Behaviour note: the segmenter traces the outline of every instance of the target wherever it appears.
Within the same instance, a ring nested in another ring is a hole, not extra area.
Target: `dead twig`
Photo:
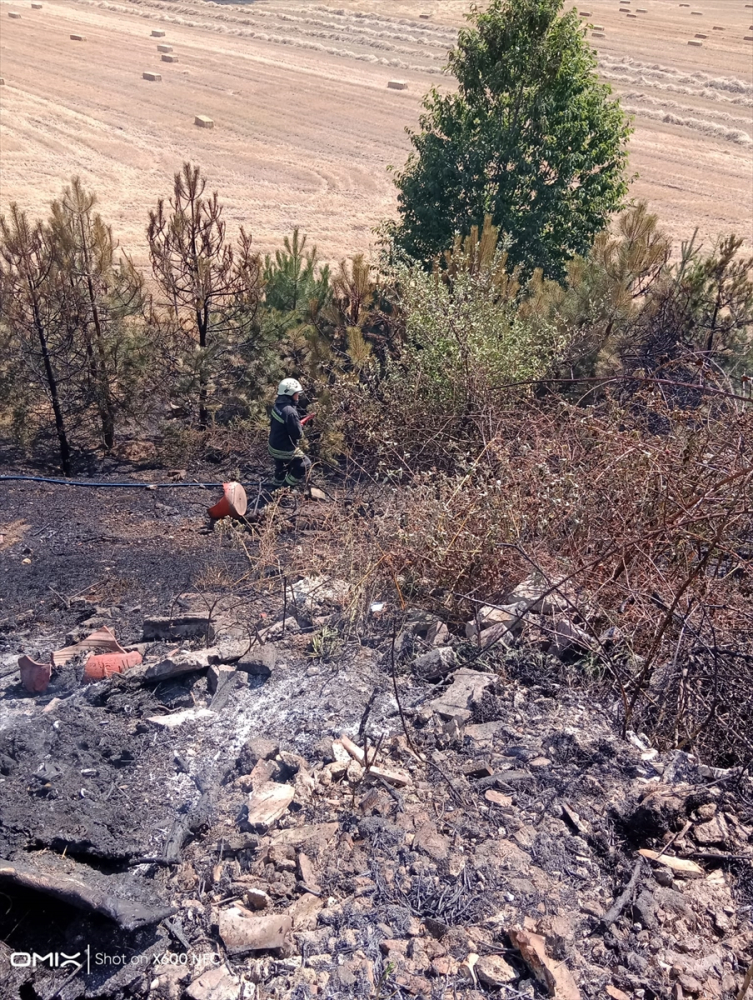
[[[743,1000],[753,980],[753,963],[751,963],[745,976],[741,990],[737,995],[736,1000]]]
[[[604,929],[608,929],[619,917],[630,899],[635,889],[641,874],[643,863],[643,859],[639,858],[635,865],[632,875],[626,887],[618,897],[610,908],[601,918],[601,925]]]
[[[396,632],[396,626],[393,620],[392,636],[391,641],[390,652],[391,672],[393,684],[393,689],[404,733],[410,749],[416,754],[416,750],[409,732],[398,690],[396,669],[395,656]]]

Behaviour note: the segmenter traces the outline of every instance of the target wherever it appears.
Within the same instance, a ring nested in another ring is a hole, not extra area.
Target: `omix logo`
[[[11,966],[17,968],[35,968],[42,966],[54,969],[61,969],[69,967],[75,972],[85,969],[90,972],[90,949],[87,945],[85,952],[78,952],[72,955],[61,952],[52,952],[45,954],[39,954],[35,952],[12,952],[10,958]]]

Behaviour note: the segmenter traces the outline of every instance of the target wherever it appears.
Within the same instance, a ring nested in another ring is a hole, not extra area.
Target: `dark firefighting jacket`
[[[268,450],[272,457],[281,460],[289,460],[300,457],[304,454],[298,446],[303,434],[303,429],[297,409],[290,396],[280,395],[276,400],[271,412],[269,441]]]

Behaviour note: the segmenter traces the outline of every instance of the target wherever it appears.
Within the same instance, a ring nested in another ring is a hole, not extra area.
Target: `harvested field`
[[[99,193],[102,208],[126,247],[143,263],[146,212],[169,189],[172,173],[187,156],[198,162],[226,201],[229,222],[249,226],[260,249],[268,250],[297,224],[309,233],[328,260],[370,247],[374,223],[395,211],[395,193],[386,166],[403,164],[409,146],[403,127],[416,124],[422,94],[432,85],[447,86],[441,70],[469,4],[465,1],[345,0],[338,6],[294,0],[248,5],[162,0],[60,0],[20,19],[9,20],[10,2],[0,2],[4,23],[0,54],[5,86],[1,112],[3,172],[0,210],[14,200],[40,214],[74,172]],[[633,196],[647,199],[676,238],[688,238],[697,226],[703,239],[734,229],[749,237],[753,212],[750,178],[753,90],[750,44],[744,40],[751,14],[741,2],[704,0],[704,20],[715,29],[702,46],[690,46],[700,21],[672,0],[654,0],[631,19],[611,0],[593,0],[588,7],[603,76],[623,98],[637,125],[632,141]],[[162,65],[151,33],[162,30],[180,52],[180,62],[155,89],[140,85],[144,67]],[[193,126],[193,107],[220,122],[211,136]],[[71,33],[87,35],[85,55],[68,41]],[[397,76],[408,89],[397,92],[387,84]]]

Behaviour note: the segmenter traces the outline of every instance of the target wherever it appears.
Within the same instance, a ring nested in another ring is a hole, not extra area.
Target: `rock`
[[[502,807],[510,807],[512,804],[511,796],[502,793],[493,789],[489,789],[485,791],[484,796],[487,801],[495,805]]]
[[[349,585],[346,581],[332,578],[324,575],[306,577],[291,586],[293,600],[297,609],[311,611],[318,609],[323,604],[333,604],[341,606],[347,601],[350,591]]]
[[[645,928],[651,930],[655,929],[657,924],[656,915],[657,905],[652,895],[649,891],[644,889],[639,894],[633,906],[633,919],[641,924]]]
[[[392,786],[397,788],[404,787],[410,783],[410,777],[406,772],[395,769],[388,769],[380,766],[372,765],[366,773],[367,777],[376,780],[381,780]]]
[[[241,773],[250,773],[254,766],[260,761],[270,761],[279,754],[279,741],[259,737],[255,737],[248,740],[244,745],[236,761],[236,769]]]
[[[481,699],[484,691],[494,683],[495,679],[493,675],[481,673],[468,668],[462,668],[454,673],[452,685],[441,695],[428,704],[436,714],[449,719],[455,718],[465,722],[470,719],[472,706]]]
[[[288,914],[262,915],[254,913],[241,906],[235,905],[219,912],[219,932],[225,946],[230,955],[239,955],[253,951],[283,948],[293,927],[293,921]]]
[[[317,926],[318,916],[324,906],[324,901],[315,895],[307,893],[292,903],[286,912],[291,918],[293,922],[293,929],[297,932],[311,931]]]
[[[156,681],[170,678],[207,669],[212,664],[218,662],[219,658],[214,648],[174,653],[153,664],[144,665],[140,668],[135,668],[128,672],[130,676],[138,676],[146,681]]]
[[[559,1000],[581,1000],[581,994],[571,974],[565,965],[552,959],[547,953],[544,938],[519,926],[510,929],[508,933],[511,940],[537,980],[545,986],[551,995]]]
[[[188,722],[213,720],[217,718],[216,713],[206,708],[193,708],[169,715],[148,717],[146,721],[160,728],[169,729],[176,728]]]
[[[240,981],[237,976],[233,975],[223,966],[210,968],[199,976],[185,991],[185,995],[192,1000],[232,1000],[239,995],[240,988]]]
[[[667,887],[671,887],[675,881],[671,871],[663,868],[661,869],[657,869],[654,873],[655,880],[662,886]]]
[[[530,761],[529,766],[535,768],[545,768],[551,765],[551,761],[545,757],[536,757]]]
[[[479,641],[480,649],[486,649],[495,644],[502,642],[506,643],[513,638],[513,624],[503,623],[498,623],[482,631]]]
[[[474,641],[480,632],[482,634],[494,625],[504,625],[503,633],[507,631],[516,632],[520,630],[523,621],[518,614],[518,609],[516,605],[508,607],[483,606],[479,609],[476,617],[467,623],[465,629],[466,638]]]
[[[614,1000],[631,1000],[631,998],[621,990],[609,984],[605,988],[605,992]]]
[[[714,802],[709,802],[699,806],[696,811],[700,821],[705,822],[711,820],[715,815],[717,811],[717,804]]]
[[[154,616],[145,618],[143,626],[143,641],[174,641],[187,638],[205,638],[212,642],[214,637],[212,606],[214,602],[210,596],[204,597],[198,594],[186,594],[178,596],[174,613],[168,616]]]
[[[308,888],[318,892],[319,888],[311,861],[305,853],[299,852],[297,859],[297,867],[300,878],[304,885]]]
[[[236,672],[234,667],[222,663],[217,665],[211,665],[208,670],[207,677],[207,688],[209,693],[213,694],[220,690],[224,685]]]
[[[258,645],[245,652],[236,663],[236,668],[253,676],[269,677],[276,666],[277,660],[277,647],[270,642],[263,645]]]
[[[445,646],[449,639],[449,631],[447,626],[444,622],[437,620],[428,628],[425,640],[428,645],[435,647],[440,647]]]
[[[273,844],[286,844],[299,849],[305,844],[311,844],[313,848],[310,853],[315,854],[319,851],[324,851],[339,830],[339,823],[305,824],[299,827],[293,827],[289,829],[276,831],[270,835]]]
[[[413,843],[413,850],[422,851],[437,861],[443,861],[448,857],[450,848],[450,840],[438,832],[435,823],[430,820],[421,824],[416,830]]]
[[[384,939],[378,944],[383,955],[388,956],[392,952],[403,956],[407,953],[409,942],[403,939]]]
[[[692,995],[696,995],[702,992],[703,986],[697,979],[690,975],[686,974],[682,974],[678,977],[678,981],[684,991]]]
[[[517,974],[512,968],[502,957],[494,955],[481,956],[475,966],[475,970],[478,980],[489,987],[498,988],[517,979]]]
[[[454,650],[450,647],[446,646],[437,648],[418,657],[414,660],[413,669],[417,676],[428,681],[435,681],[441,679],[457,668],[457,658]]]
[[[728,843],[730,835],[728,826],[722,813],[716,813],[708,821],[694,825],[693,836],[698,844],[706,846],[715,845],[724,846]]]
[[[268,908],[271,902],[269,895],[263,890],[259,888],[251,888],[245,894],[245,900],[247,905],[251,910],[258,911],[263,910]]]
[[[554,627],[554,635],[548,651],[552,654],[560,658],[569,651],[575,648],[582,650],[588,650],[591,646],[591,638],[585,631],[566,618],[558,620]]]
[[[270,781],[263,784],[251,794],[246,821],[248,825],[254,832],[265,833],[274,825],[287,810],[295,795],[295,790],[291,785],[280,784]]]
[[[494,736],[505,724],[501,721],[493,721],[487,723],[467,725],[463,732],[464,737],[472,741],[474,750],[488,750],[493,748]]]
[[[435,977],[444,977],[453,976],[457,974],[459,968],[458,961],[450,955],[442,955],[433,959],[431,963],[431,971]]]
[[[540,574],[535,572],[528,577],[515,588],[509,596],[509,603],[524,603],[527,609],[536,614],[552,615],[565,610],[568,606],[567,600],[556,591],[547,594],[550,589],[564,581],[555,579],[548,581]]]

